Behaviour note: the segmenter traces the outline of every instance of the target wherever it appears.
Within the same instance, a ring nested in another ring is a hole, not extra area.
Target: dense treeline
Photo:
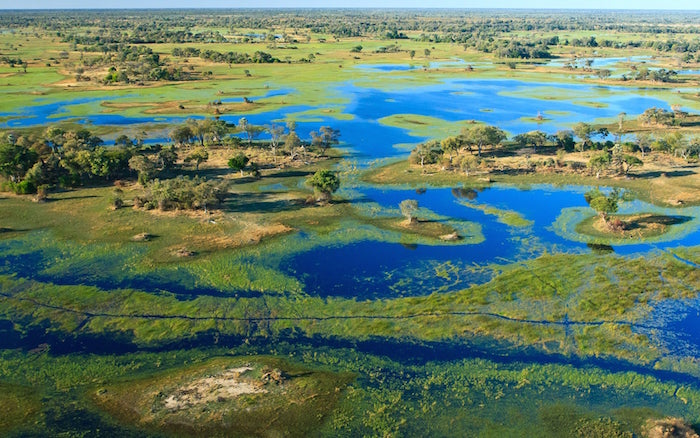
[[[235,64],[256,63],[271,63],[280,62],[280,60],[265,52],[261,51],[256,51],[252,56],[246,53],[229,52],[223,53],[212,50],[202,50],[190,47],[183,48],[174,48],[172,52],[172,56],[184,58],[197,57],[214,62],[221,63]]]
[[[196,32],[191,30],[211,27],[261,29],[283,26],[288,28],[309,29],[315,32],[349,36],[385,35],[395,30],[417,32],[470,33],[483,29],[490,29],[495,32],[532,31],[567,31],[584,30],[637,32],[659,34],[696,33],[700,32],[695,25],[700,17],[696,11],[663,12],[645,11],[520,11],[456,9],[450,10],[336,9],[267,9],[205,10],[174,10],[164,14],[160,11],[135,11],[123,10],[113,11],[51,12],[41,11],[3,12],[0,16],[0,26],[20,29],[35,23],[48,30],[59,31],[85,26],[109,28],[128,32],[131,38],[150,34],[153,42],[167,37],[179,38],[168,42],[180,42],[192,38],[199,40],[218,37],[216,33]]]
[[[256,10],[191,10],[169,11],[167,15],[159,11],[84,11],[79,13],[45,12],[0,12],[0,27],[23,30],[30,26],[36,26],[56,33],[64,41],[87,46],[114,43],[142,44],[147,43],[182,43],[223,42],[239,39],[235,29],[287,29],[299,34],[329,34],[339,37],[367,37],[400,39],[423,33],[422,38],[436,41],[450,41],[464,43],[476,37],[480,41],[514,32],[570,32],[577,31],[641,33],[654,36],[669,35],[666,40],[658,39],[631,42],[633,46],[648,46],[660,51],[689,52],[697,50],[698,41],[690,42],[673,37],[679,34],[699,34],[700,15],[695,11],[673,12],[618,12],[572,11],[552,12],[481,10],[430,10],[420,11],[375,9],[371,10],[314,9]],[[562,44],[574,46],[587,43],[583,37],[579,42],[562,40]],[[599,41],[600,45],[630,44],[611,41]],[[225,32],[201,29],[229,29]],[[94,27],[94,31],[75,31]]]

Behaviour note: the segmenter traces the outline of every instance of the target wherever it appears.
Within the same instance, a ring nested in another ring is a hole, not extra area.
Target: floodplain
[[[700,135],[700,13],[547,11],[173,10],[161,11],[0,12],[0,184],[0,411],[0,434],[7,436],[65,435],[128,436],[651,436],[672,429],[689,433],[700,424]]]

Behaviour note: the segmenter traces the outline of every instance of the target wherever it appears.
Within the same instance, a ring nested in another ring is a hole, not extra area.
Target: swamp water
[[[496,186],[476,191],[464,188],[388,189],[355,183],[350,176],[341,192],[364,214],[371,217],[398,216],[398,203],[405,199],[417,199],[424,215],[431,220],[473,224],[474,241],[430,244],[376,230],[355,230],[351,222],[342,239],[318,235],[306,230],[281,238],[268,247],[232,256],[234,263],[252,263],[299,281],[303,293],[316,297],[364,300],[429,295],[434,292],[456,291],[492,279],[492,266],[526,261],[547,253],[590,253],[591,247],[556,228],[562,212],[576,209],[590,215],[582,195],[588,188],[537,186],[526,188]],[[406,129],[384,125],[380,119],[398,114],[430,116],[450,122],[472,119],[498,125],[514,134],[538,128],[552,133],[580,120],[611,119],[624,110],[631,118],[652,106],[667,107],[665,101],[628,88],[538,84],[509,80],[449,80],[441,84],[393,90],[372,89],[351,83],[337,86],[336,92],[349,101],[343,109],[353,120],[337,120],[326,117],[298,121],[301,136],[325,124],[339,129],[351,159],[364,169],[380,159],[405,157],[407,151],[396,145],[415,143],[425,138],[410,135]],[[381,357],[391,351],[391,359],[373,359],[375,363],[347,366],[364,375],[352,397],[360,397],[363,405],[392,406],[385,415],[406,418],[412,432],[449,434],[449,430],[424,420],[426,415],[457,418],[457,428],[465,430],[485,419],[493,429],[479,429],[479,433],[516,431],[522,423],[540,432],[543,423],[518,417],[499,424],[503,412],[520,413],[526,401],[539,400],[527,411],[535,418],[546,405],[541,392],[553,390],[551,382],[523,392],[477,378],[471,380],[459,374],[471,365],[457,364],[431,375],[402,362],[418,358],[422,348],[378,339],[374,345],[351,344],[325,339],[311,346],[312,354],[305,345],[279,350],[292,355],[302,351],[307,362],[328,366],[333,360],[316,357],[319,350],[331,358],[340,347]],[[94,285],[110,289],[129,287],[156,293],[164,289],[186,300],[201,294],[249,296],[250,291],[232,291],[204,285],[193,271],[164,269],[145,274],[133,268],[141,253],[133,247],[83,256],[80,248],[52,246],[51,237],[39,231],[0,241],[0,272],[58,284]],[[584,389],[562,390],[552,401],[607,412],[620,405],[635,407],[661,405],[660,398],[620,390],[614,396],[608,391]],[[543,355],[507,357],[499,352],[469,355],[462,343],[429,350],[422,366],[439,367],[434,361],[481,360],[482,356],[496,363],[523,360],[535,363],[572,364],[583,367],[594,365],[613,371],[631,370],[597,363],[580,363],[573,359]],[[697,208],[675,210],[693,219],[678,225],[668,240],[630,245],[609,245],[609,249],[620,254],[644,254],[700,245]],[[79,99],[71,102],[39,103],[8,122],[6,126],[29,126],[71,118],[66,106],[97,103]],[[152,118],[97,114],[84,119],[90,124],[133,124],[182,121],[181,118],[162,117]],[[264,124],[318,108],[286,107],[268,113],[223,117],[231,123],[244,116],[253,124]],[[695,314],[690,312],[686,323],[673,323],[687,342],[696,338]],[[633,369],[664,379],[684,380],[685,374],[671,375],[641,367]],[[663,409],[690,415],[677,401],[666,402]],[[541,112],[553,115],[543,124],[525,121]],[[404,410],[389,399],[391,390],[404,396]],[[646,211],[655,207],[637,201],[630,206],[631,211]],[[119,350],[116,345],[113,353],[131,352],[131,343]],[[451,404],[453,408],[436,408],[432,401]],[[437,374],[442,378],[439,385],[429,389]],[[464,392],[472,385],[482,388],[474,393]],[[515,214],[517,221],[505,219],[507,213]],[[353,362],[351,353],[345,353],[347,363]],[[675,337],[662,342],[674,343]]]

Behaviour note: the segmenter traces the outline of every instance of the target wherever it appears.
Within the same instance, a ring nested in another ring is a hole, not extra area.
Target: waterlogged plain
[[[697,323],[700,229],[698,206],[661,207],[640,200],[622,204],[621,215],[646,213],[675,218],[658,236],[620,239],[587,235],[584,224],[596,218],[583,197],[590,186],[504,185],[462,178],[447,187],[429,174],[413,175],[420,184],[370,185],[361,174],[393,158],[404,159],[411,144],[458,133],[472,121],[494,124],[515,134],[539,128],[551,133],[580,121],[614,121],[623,110],[631,119],[651,106],[664,107],[682,101],[692,113],[699,108],[671,91],[565,82],[564,72],[545,82],[532,65],[510,70],[470,55],[412,62],[375,54],[374,64],[344,56],[342,68],[335,62],[254,67],[249,79],[240,67],[213,66],[230,79],[133,89],[90,86],[70,91],[47,86],[60,79],[38,71],[25,86],[43,95],[13,96],[2,115],[5,128],[36,128],[71,121],[117,133],[151,127],[165,137],[169,126],[213,113],[211,101],[221,100],[220,118],[234,124],[241,116],[256,124],[297,120],[302,137],[326,124],[340,130],[344,157],[337,165],[343,185],[334,204],[310,207],[299,201],[311,193],[302,180],[314,169],[266,174],[259,182],[235,184],[221,210],[206,218],[109,209],[110,187],[93,187],[55,194],[43,205],[15,196],[0,197],[0,409],[10,415],[0,422],[0,433],[11,436],[77,434],[97,430],[120,436],[159,436],[174,429],[186,435],[243,435],[282,430],[323,435],[606,436],[641,435],[648,419],[676,416],[700,423]],[[398,206],[405,198],[418,200],[417,223],[407,225]],[[627,58],[594,59],[594,67],[626,67]],[[5,78],[13,90],[22,85],[16,76]],[[174,255],[181,247],[193,254],[185,259]],[[454,233],[458,240],[442,241],[439,235]],[[133,236],[146,232],[149,241],[134,241]],[[451,52],[440,45],[434,56]],[[346,53],[354,42],[340,41]],[[366,51],[380,43],[368,41]]]

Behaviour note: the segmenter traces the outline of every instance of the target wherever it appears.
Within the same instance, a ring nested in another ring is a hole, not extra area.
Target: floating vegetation
[[[461,201],[459,204],[466,207],[482,211],[486,214],[496,216],[498,221],[499,222],[508,226],[522,228],[532,226],[534,222],[525,218],[519,213],[515,211],[503,210],[487,205]]]

